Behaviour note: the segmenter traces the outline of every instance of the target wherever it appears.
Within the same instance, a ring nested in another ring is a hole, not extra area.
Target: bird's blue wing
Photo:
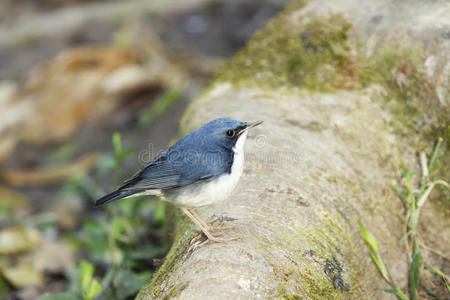
[[[181,175],[179,183],[180,186],[185,186],[200,181],[220,176],[221,175],[230,171],[230,167],[232,163],[233,157],[233,152],[225,149],[209,149],[201,145],[197,147],[191,145],[187,151],[178,151],[177,147],[170,148],[167,155],[174,169]]]
[[[220,175],[224,172],[224,161],[222,153],[207,153],[203,151],[185,151],[181,152],[173,151],[167,151],[151,162],[145,165],[143,169],[127,180],[117,189],[122,190],[138,190],[161,189],[168,189],[180,187],[192,184],[199,181],[207,180]]]
[[[178,187],[182,176],[172,165],[168,160],[166,156],[162,155],[162,156],[144,166],[144,168],[142,169],[132,177],[124,182],[119,188],[120,189],[148,190],[149,189],[166,189],[176,187]]]

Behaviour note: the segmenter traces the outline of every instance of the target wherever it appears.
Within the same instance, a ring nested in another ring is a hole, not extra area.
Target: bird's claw
[[[211,236],[206,236],[202,231],[201,233],[194,237],[190,242],[191,246],[188,248],[188,252],[193,251],[205,245],[210,242],[215,242],[219,243],[226,242],[234,241],[240,239],[237,237],[227,238],[223,238],[217,237],[210,235]],[[201,241],[203,237],[206,237],[206,240]]]

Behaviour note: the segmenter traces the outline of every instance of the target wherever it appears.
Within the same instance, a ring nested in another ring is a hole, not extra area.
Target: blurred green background
[[[132,299],[161,263],[171,242],[167,227],[171,220],[166,214],[165,204],[152,201],[145,197],[128,199],[102,209],[93,209],[94,200],[113,188],[168,145],[176,136],[180,116],[191,100],[202,91],[223,63],[247,43],[250,36],[286,5],[287,1],[279,0],[214,1],[210,0],[174,1],[5,0],[0,1],[0,299]]]

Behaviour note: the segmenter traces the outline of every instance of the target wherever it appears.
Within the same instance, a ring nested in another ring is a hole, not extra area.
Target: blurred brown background
[[[168,144],[176,136],[179,119],[189,102],[203,90],[225,61],[245,45],[250,36],[286,5],[285,0],[212,1],[208,0],[176,1],[4,0],[0,2],[0,299],[62,299],[93,299],[131,299],[152,274],[167,250],[168,241],[164,237],[164,226],[167,222],[164,205],[137,198],[106,209],[93,209],[92,205],[96,198],[112,188]]]

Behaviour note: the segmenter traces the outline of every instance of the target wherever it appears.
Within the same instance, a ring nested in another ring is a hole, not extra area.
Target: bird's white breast
[[[213,204],[225,200],[231,193],[237,184],[243,171],[244,163],[244,146],[247,135],[245,131],[238,139],[233,149],[234,153],[233,162],[230,173],[226,173],[215,179],[209,182],[201,183],[197,188],[187,189],[181,194],[177,195],[176,199],[166,199],[174,202],[178,205],[190,207],[198,207]]]

